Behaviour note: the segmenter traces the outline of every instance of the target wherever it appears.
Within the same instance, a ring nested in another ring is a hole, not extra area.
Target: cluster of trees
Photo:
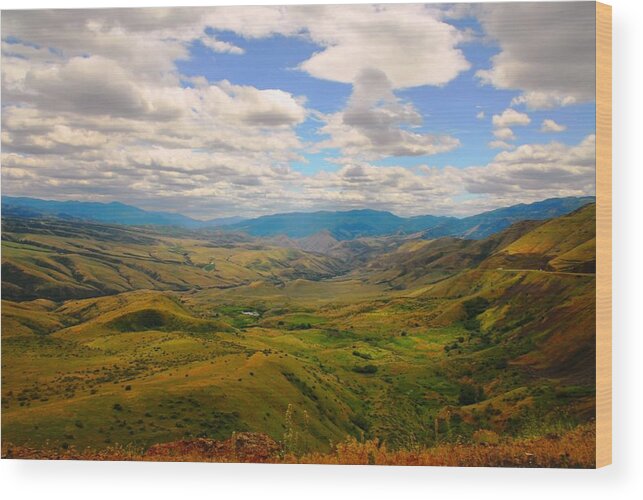
[[[359,366],[355,366],[353,369],[354,372],[364,374],[373,374],[377,372],[378,370],[377,366],[370,364],[366,364],[368,365]]]
[[[459,398],[458,401],[461,406],[464,406],[476,403],[484,400],[485,398],[484,389],[480,386],[469,383],[466,383],[460,386]]]

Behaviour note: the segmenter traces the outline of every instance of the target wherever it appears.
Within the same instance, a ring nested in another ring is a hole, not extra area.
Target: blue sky
[[[196,217],[260,214],[296,210],[376,208],[407,215],[442,213],[462,215],[521,201],[529,202],[548,197],[593,194],[593,137],[595,124],[592,2],[534,7],[530,4],[444,5],[261,7],[8,12],[3,17],[3,193],[64,199],[114,199],[146,208],[178,210]]]
[[[449,21],[460,30],[471,30],[475,35],[472,40],[459,46],[472,66],[446,85],[440,87],[420,86],[395,92],[401,99],[413,103],[424,118],[424,124],[415,131],[429,133],[448,133],[458,138],[463,145],[458,149],[432,156],[393,156],[374,162],[378,165],[403,165],[408,167],[424,163],[442,167],[446,166],[463,167],[486,164],[499,152],[489,146],[492,136],[492,116],[503,112],[515,98],[521,94],[521,90],[503,90],[482,84],[475,75],[476,71],[491,67],[490,59],[502,50],[495,41],[484,39],[484,31],[475,17]],[[203,76],[212,82],[223,80],[264,89],[278,88],[306,98],[308,106],[324,113],[339,112],[345,107],[351,94],[351,84],[314,78],[297,67],[323,48],[302,36],[287,37],[280,35],[259,39],[248,40],[232,32],[208,29],[217,39],[231,43],[246,51],[242,56],[228,53],[214,53],[197,40],[190,45],[190,59],[177,61],[177,69],[186,76]],[[576,144],[595,130],[595,104],[590,102],[572,106],[530,111],[531,123],[515,131],[518,143],[536,143],[554,140],[571,145]],[[304,153],[307,162],[294,162],[293,167],[305,173],[313,173],[320,170],[336,170],[338,166],[325,160],[340,156],[339,149],[331,149],[321,153]],[[297,132],[305,141],[318,141],[318,120],[311,117],[297,127]],[[544,119],[551,119],[568,127],[554,137],[540,130]],[[482,110],[484,118],[476,117]]]

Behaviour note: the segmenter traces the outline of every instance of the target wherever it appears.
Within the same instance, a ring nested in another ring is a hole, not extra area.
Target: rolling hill
[[[319,279],[334,276],[345,271],[344,265],[336,259],[295,249],[275,246],[225,233],[197,233],[185,232],[178,236],[148,229],[134,229],[123,226],[76,222],[57,219],[29,219],[4,217],[3,222],[2,245],[2,295],[4,299],[27,300],[42,298],[60,300],[108,295],[139,289],[164,290],[188,290],[211,287],[227,287],[250,283],[260,279],[268,279],[274,282],[297,278]]]
[[[376,439],[391,451],[454,445],[463,448],[490,441],[541,439],[556,441],[578,429],[591,429],[594,413],[595,278],[594,273],[595,204],[589,204],[563,216],[541,221],[520,221],[482,240],[444,237],[427,241],[418,234],[338,240],[328,233],[302,244],[328,246],[327,254],[277,244],[280,238],[256,238],[233,232],[167,230],[37,218],[3,218],[2,329],[3,351],[2,419],[3,443],[36,448],[101,450],[121,444],[147,449],[156,444],[180,440],[227,439],[237,432],[261,432],[296,456],[330,451],[329,441]]]
[[[484,239],[478,240],[445,237],[432,240],[412,239],[401,241],[395,249],[372,257],[364,267],[356,271],[371,282],[386,283],[401,289],[433,281],[438,277],[452,274],[465,269],[534,270],[549,272],[595,273],[595,203],[584,206],[569,214],[545,221],[523,221],[515,223],[508,228]]]
[[[595,227],[595,219],[596,215],[595,204],[590,204],[562,217],[545,222],[532,231],[519,238],[488,259],[483,265],[487,267],[494,267],[540,269],[551,271],[558,271],[586,273],[594,273],[596,265],[595,258],[596,250]]]

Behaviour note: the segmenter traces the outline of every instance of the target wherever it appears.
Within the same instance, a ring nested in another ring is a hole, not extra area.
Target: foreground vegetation
[[[349,241],[317,253],[293,247],[290,241],[262,240],[236,234],[142,229],[30,219],[3,220],[2,385],[3,456],[19,457],[134,459],[164,459],[147,452],[162,443],[221,441],[255,432],[271,441],[274,452],[257,461],[451,465],[515,465],[589,467],[593,465],[595,261],[594,204],[548,222],[522,222],[484,240],[425,240],[406,236]],[[196,460],[192,444],[175,458]],[[237,453],[212,456],[207,460],[239,460]]]
[[[90,449],[80,451],[73,448],[64,450],[34,449],[4,445],[3,458],[68,460],[160,461],[210,462],[355,465],[453,466],[470,467],[532,467],[595,468],[595,428],[590,425],[584,425],[562,435],[550,435],[543,437],[500,442],[496,434],[479,435],[479,442],[467,444],[459,443],[437,445],[431,448],[416,447],[408,450],[390,450],[376,439],[362,442],[351,438],[335,446],[330,452],[299,454],[287,450],[284,444],[278,444],[264,435],[242,433],[233,435],[229,440],[218,442],[204,439],[163,444],[146,451],[128,447],[108,447],[98,452]]]

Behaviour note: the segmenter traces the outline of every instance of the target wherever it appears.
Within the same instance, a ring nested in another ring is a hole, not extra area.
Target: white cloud
[[[353,93],[345,111],[318,116],[325,123],[318,132],[331,137],[314,146],[315,150],[338,148],[346,155],[363,159],[375,159],[387,156],[410,156],[431,155],[456,149],[460,143],[456,138],[446,135],[421,133],[411,130],[422,124],[422,118],[411,104],[400,102],[393,93],[394,89],[426,85],[444,85],[470,66],[458,45],[465,41],[465,35],[452,26],[440,20],[440,12],[420,5],[313,6],[239,9],[234,12],[224,9],[209,18],[210,26],[220,29],[230,29],[246,37],[255,38],[276,34],[304,36],[322,48],[297,67],[317,78],[353,84]]]
[[[487,166],[466,168],[465,185],[468,192],[497,196],[500,199],[516,196],[539,199],[556,196],[566,196],[590,194],[595,192],[595,135],[589,135],[577,146],[569,146],[555,142],[548,144],[521,145],[514,150],[501,152]]]
[[[306,19],[305,28],[311,39],[325,48],[300,65],[301,69],[318,78],[348,83],[354,83],[361,71],[368,68],[378,69],[387,75],[394,88],[404,88],[422,85],[443,85],[455,78],[459,73],[468,69],[470,65],[457,45],[465,40],[464,35],[451,25],[439,20],[435,11],[422,5],[378,5],[374,6],[335,6],[322,8],[315,11],[319,14]],[[330,7],[333,15],[328,15]]]
[[[219,40],[212,36],[205,36],[200,39],[204,46],[208,47],[213,51],[217,53],[228,53],[238,55],[242,55],[246,52],[244,49],[235,45],[231,43]]]
[[[129,70],[136,74],[138,80],[178,82],[174,61],[189,57],[187,43],[203,36],[202,12],[197,9],[80,9],[76,10],[37,10],[11,11],[2,16],[3,37],[9,35],[17,39],[49,49],[53,49],[67,59],[89,55],[126,63]]]
[[[514,204],[518,201],[530,202],[552,197],[590,195],[595,193],[595,136],[589,135],[577,145],[569,146],[558,143],[522,145],[511,151],[502,151],[487,165],[462,168],[433,168],[425,165],[414,169],[392,166],[375,166],[366,162],[345,163],[337,172],[321,172],[311,177],[305,177],[303,181],[306,208],[345,208],[365,207],[389,209],[401,214],[414,215],[425,213],[469,214]]]
[[[323,171],[304,179],[303,186],[302,206],[308,209],[326,209],[337,210],[368,207],[374,209],[391,210],[399,214],[445,213],[453,211],[453,199],[462,189],[457,169],[451,168],[440,169],[424,166],[413,169],[397,166],[382,167],[363,162],[346,163],[336,172]]]
[[[420,5],[356,5],[265,7],[224,8],[213,10],[208,17],[208,24],[217,29],[230,30],[249,38],[259,38],[277,34],[288,36],[298,35],[309,39],[322,48],[299,65],[300,69],[317,78],[352,84],[363,69],[369,68],[378,69],[387,75],[395,89],[427,85],[444,85],[471,66],[457,45],[467,40],[466,34],[441,19],[441,12],[428,6]]]
[[[458,139],[450,135],[427,133],[422,130],[424,118],[415,106],[394,94],[396,89],[422,85],[444,85],[470,66],[457,46],[467,37],[444,22],[437,9],[419,5],[367,6],[250,7],[211,9],[152,9],[3,12],[2,34],[26,42],[2,44],[2,180],[5,193],[65,199],[120,200],[151,209],[177,210],[193,216],[246,215],[304,209],[369,207],[393,210],[402,214],[472,212],[524,200],[569,194],[593,193],[592,144],[566,146],[559,144],[522,146],[501,153],[487,166],[463,168],[376,166],[371,161],[393,155],[418,156],[450,151],[459,146]],[[199,40],[215,51],[241,55],[242,48],[209,35],[208,27],[231,30],[249,39],[277,34],[304,37],[318,44],[321,49],[300,67],[314,76],[353,84],[353,93],[344,110],[324,115],[307,109],[305,99],[279,89],[261,89],[228,81],[210,82],[201,77],[188,78],[178,72],[175,61],[189,57],[189,44]],[[339,148],[344,155],[336,171],[305,175],[292,169],[292,162],[301,161],[304,147],[295,130],[311,113],[322,121],[320,148]],[[511,109],[493,117],[496,147],[511,149],[512,128],[529,122],[528,116]]]
[[[510,126],[525,126],[532,122],[527,114],[519,112],[511,108],[507,108],[500,114],[496,114],[492,116],[492,123],[494,128],[492,132],[496,139],[488,143],[488,146],[493,149],[512,149],[516,147],[508,142],[515,140],[515,134]]]
[[[422,117],[411,104],[402,102],[394,95],[391,83],[382,71],[375,69],[363,69],[357,77],[347,106],[344,111],[328,115],[319,115],[326,124],[320,129],[320,133],[329,135],[330,139],[323,141],[317,145],[317,149],[339,148],[346,156],[374,159],[390,156],[410,156],[431,155],[452,150],[459,146],[459,140],[449,135],[438,135],[414,132],[412,128],[422,125]]]
[[[50,64],[32,67],[25,75],[24,82],[25,93],[14,97],[30,104],[52,111],[71,112],[86,115],[106,115],[126,118],[164,120],[173,119],[182,113],[181,104],[163,92],[160,86],[139,82],[137,76],[132,70],[113,60],[100,56],[74,57],[60,64]]]
[[[485,118],[485,113],[484,111],[480,111],[476,114],[476,118],[480,120],[481,120]]]
[[[478,5],[476,11],[484,30],[490,38],[499,44],[501,51],[492,58],[491,68],[478,71],[477,75],[483,82],[501,89],[523,90],[523,95],[513,102],[524,104],[531,109],[541,109],[593,100],[595,96],[595,5],[590,2],[563,2],[535,3],[517,3],[510,6],[501,3]]]
[[[513,106],[525,105],[528,109],[537,110],[550,109],[558,107],[565,107],[577,103],[577,98],[569,95],[564,96],[553,93],[530,91],[531,92],[526,92],[512,99],[511,104]]]
[[[274,89],[260,90],[254,87],[234,85],[225,80],[214,85],[207,85],[197,88],[204,110],[213,115],[217,115],[228,121],[240,122],[248,125],[267,126],[273,126],[296,125],[304,121],[306,114],[303,98],[296,99],[288,92]]]
[[[551,119],[545,119],[542,123],[541,128],[541,132],[564,132],[567,128],[566,126],[558,123]]]
[[[496,127],[501,128],[513,126],[518,125],[527,125],[532,121],[527,114],[519,112],[509,107],[500,114],[493,115],[492,120],[492,124]]]
[[[493,135],[498,139],[506,141],[515,139],[515,137],[514,133],[512,129],[507,127],[502,127],[504,128],[500,128],[493,131]]]
[[[503,140],[493,140],[495,141],[490,141],[488,144],[489,148],[494,149],[513,149],[515,146]]]
[[[57,157],[57,168],[51,169],[50,159],[43,155],[26,156],[3,151],[2,181],[18,194],[25,193],[34,196],[50,196],[53,188],[66,199],[117,200],[129,201],[146,208],[167,210],[174,208],[186,214],[207,218],[217,215],[248,215],[299,210],[369,208],[391,210],[402,215],[437,214],[468,214],[513,204],[518,200],[526,202],[559,196],[594,194],[594,136],[589,136],[577,146],[566,146],[558,143],[523,145],[512,151],[499,153],[488,165],[464,168],[420,166],[416,168],[397,166],[377,166],[364,161],[346,162],[336,172],[322,171],[312,175],[304,175],[287,168],[269,167],[265,157],[258,155],[253,163],[239,162],[234,153],[214,159],[211,155],[188,149],[151,150],[147,148],[129,149],[125,152],[108,147],[98,163],[91,154]]]
[[[284,193],[284,186],[298,177],[288,165],[302,159],[298,152],[303,146],[294,129],[307,117],[304,99],[278,89],[258,89],[225,81],[210,83],[203,78],[192,78],[190,87],[183,86],[174,61],[188,56],[188,43],[204,39],[209,11],[189,9],[132,9],[124,10],[40,11],[2,13],[2,33],[26,43],[3,43],[2,74],[2,170],[3,192],[50,198],[135,201],[140,206],[157,209],[175,209],[197,216],[212,217],[220,213],[263,211],[266,193]],[[216,51],[240,52],[209,36],[205,43]],[[276,206],[279,199],[265,203],[265,209]]]

